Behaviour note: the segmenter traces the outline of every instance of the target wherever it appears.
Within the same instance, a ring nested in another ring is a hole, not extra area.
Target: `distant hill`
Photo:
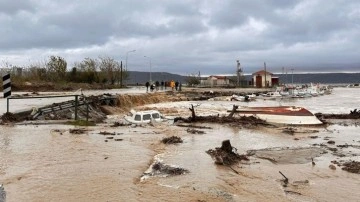
[[[274,76],[279,77],[280,83],[310,83],[335,84],[341,84],[360,83],[360,73],[308,73],[304,74],[274,74]],[[167,81],[171,80],[178,81],[184,83],[186,82],[186,76],[164,72],[152,72],[151,75],[153,81]],[[133,85],[137,83],[140,85],[143,85],[149,80],[150,76],[149,72],[129,71],[129,79],[125,82],[128,84]],[[251,75],[245,75],[246,79],[251,82],[252,77]]]
[[[183,83],[185,83],[186,77],[181,75],[168,73],[166,72],[152,72],[151,75],[152,81],[160,81],[158,82],[165,81],[170,81],[172,80],[177,81]],[[147,72],[129,71],[129,79],[125,82],[128,84],[133,85],[138,83],[140,85],[144,85],[150,78],[150,74],[151,73]]]

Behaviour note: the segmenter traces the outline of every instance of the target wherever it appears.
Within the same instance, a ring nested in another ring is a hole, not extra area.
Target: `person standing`
[[[149,82],[146,82],[145,87],[146,85],[146,92],[148,92],[150,84]]]
[[[172,80],[171,79],[170,86],[172,90],[173,92],[174,90],[175,84],[176,83]]]
[[[177,80],[175,83],[175,90],[178,91],[179,82]]]
[[[159,85],[160,85],[159,81],[156,81],[155,83],[156,91],[160,90],[159,89]]]
[[[164,81],[161,81],[161,90],[164,90]]]

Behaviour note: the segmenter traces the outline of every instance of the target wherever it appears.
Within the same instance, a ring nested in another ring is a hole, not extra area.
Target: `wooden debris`
[[[87,130],[84,128],[81,128],[77,129],[69,129],[69,132],[72,134],[82,134],[86,132]]]
[[[222,146],[220,148],[218,147],[214,149],[211,149],[205,152],[208,154],[214,159],[216,164],[225,165],[232,165],[237,163],[241,161],[241,160],[245,160],[247,161],[249,160],[247,156],[245,155],[239,155],[236,151],[237,149],[231,146],[230,140],[225,140],[222,142]]]
[[[176,136],[173,136],[169,137],[163,138],[161,142],[165,144],[171,144],[182,143],[183,141],[180,137]]]
[[[233,116],[238,108],[238,106],[237,105],[233,105],[233,106],[232,110],[228,116],[229,117],[233,117]]]
[[[14,122],[18,121],[19,118],[14,114],[10,112],[8,112],[4,113],[1,117],[1,120],[5,123]]]
[[[102,131],[100,132],[99,133],[99,134],[104,135],[113,135],[113,136],[117,134],[115,132],[111,133],[106,131]]]
[[[283,183],[284,181],[285,186],[289,183],[289,179],[280,171],[279,172],[284,178]]]
[[[189,129],[185,130],[189,133],[194,134],[203,134],[206,132],[198,130],[194,129],[187,128]]]

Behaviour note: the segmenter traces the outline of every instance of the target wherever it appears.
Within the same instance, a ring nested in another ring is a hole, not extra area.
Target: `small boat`
[[[236,110],[236,113],[241,116],[254,116],[258,118],[266,121],[270,123],[289,125],[318,125],[323,124],[316,116],[306,109],[302,107],[288,106],[281,106],[277,107],[245,107]],[[232,112],[229,109],[228,112]]]
[[[134,124],[146,124],[152,122],[160,122],[169,121],[170,119],[163,116],[160,112],[156,110],[140,111],[131,110],[129,115],[125,116],[124,119],[128,122]]]
[[[263,99],[280,99],[284,97],[279,93],[281,92],[276,91],[274,92],[269,92],[265,94],[263,94],[261,95]]]

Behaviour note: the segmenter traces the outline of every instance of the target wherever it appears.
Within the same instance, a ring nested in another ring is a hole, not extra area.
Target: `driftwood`
[[[82,134],[86,132],[88,130],[84,128],[79,128],[77,129],[69,129],[69,132],[72,134]]]
[[[196,116],[194,107],[191,103],[191,108],[188,109],[191,111],[191,120],[194,121],[196,120]]]
[[[287,185],[289,181],[287,177],[280,171],[279,172],[284,178],[284,184]]]
[[[229,117],[233,117],[234,114],[238,108],[238,106],[237,105],[233,105],[233,108],[231,112],[228,116]]]
[[[116,135],[115,132],[111,133],[111,132],[104,131],[100,131],[99,134],[104,135]]]

